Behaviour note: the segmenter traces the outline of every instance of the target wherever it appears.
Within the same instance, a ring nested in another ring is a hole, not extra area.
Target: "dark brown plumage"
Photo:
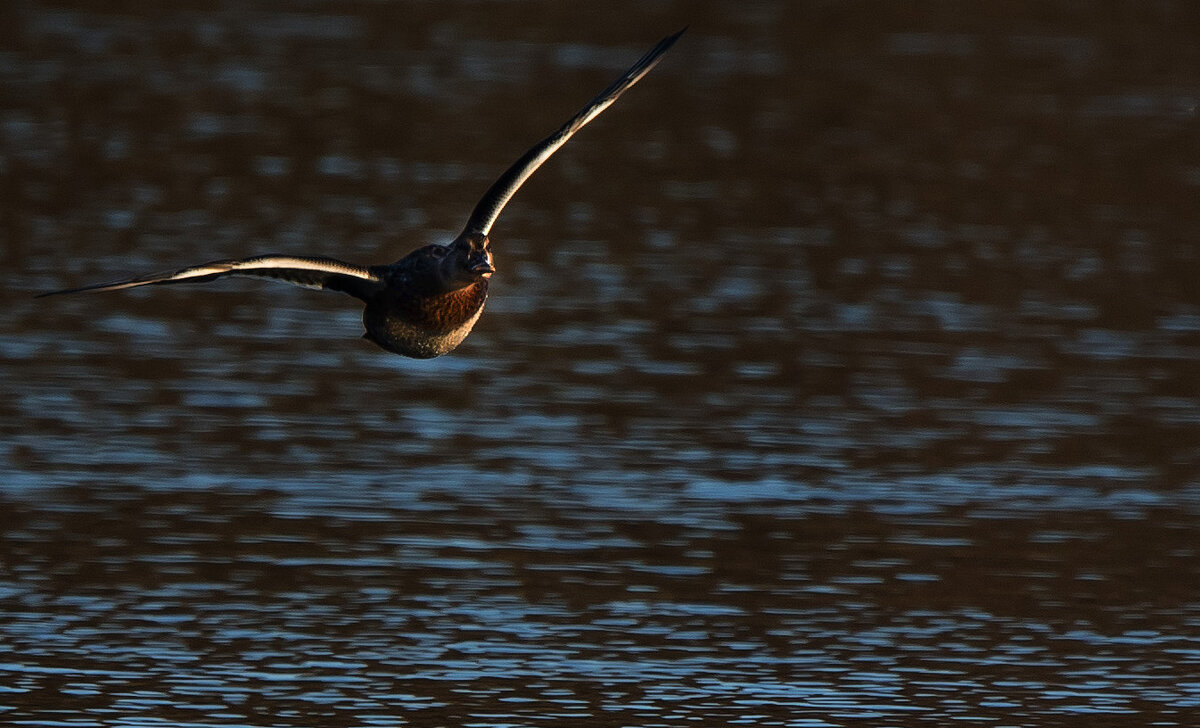
[[[412,252],[393,264],[364,267],[325,257],[270,255],[241,259],[215,261],[170,272],[40,294],[40,297],[89,291],[108,291],[141,286],[207,281],[226,276],[242,276],[271,278],[302,286],[343,292],[364,301],[364,337],[389,351],[415,358],[431,358],[450,352],[464,340],[480,316],[487,297],[489,279],[496,271],[488,237],[491,228],[506,203],[533,172],[574,134],[645,76],[687,28],[662,40],[626,72],[550,136],[533,146],[495,181],[475,207],[462,233],[448,245],[428,245]]]

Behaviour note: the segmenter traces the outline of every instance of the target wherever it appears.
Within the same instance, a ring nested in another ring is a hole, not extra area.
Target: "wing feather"
[[[488,235],[493,224],[506,204],[526,180],[573,135],[612,104],[618,97],[635,84],[657,64],[663,55],[687,29],[686,27],[676,33],[663,39],[632,66],[620,77],[587,104],[560,128],[530,149],[504,172],[492,185],[476,205],[462,235],[476,234]]]
[[[39,294],[39,297],[94,291],[111,291],[150,285],[160,285],[187,282],[204,282],[228,276],[271,278],[303,287],[341,291],[363,299],[383,286],[383,282],[367,268],[324,257],[305,257],[274,255],[266,255],[243,259],[218,260],[169,272],[147,275],[108,283],[96,284]]]

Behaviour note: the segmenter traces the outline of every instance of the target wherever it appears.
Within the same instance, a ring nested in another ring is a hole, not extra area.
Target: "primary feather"
[[[619,78],[594,98],[556,131],[531,148],[497,179],[476,205],[462,234],[476,233],[488,235],[493,224],[508,201],[532,174],[580,129],[600,114],[643,77],[660,61],[661,57],[687,29],[686,27],[676,33],[663,39],[632,66]]]
[[[202,282],[228,276],[271,278],[307,288],[339,290],[363,299],[371,291],[382,286],[381,280],[368,269],[331,258],[275,255],[266,255],[249,258],[213,261],[168,272],[146,275],[113,282],[97,284],[39,294],[39,297],[92,291],[97,292],[118,290],[149,285],[159,285],[186,282]]]

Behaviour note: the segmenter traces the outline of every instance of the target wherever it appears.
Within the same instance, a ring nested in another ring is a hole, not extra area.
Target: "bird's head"
[[[496,271],[488,237],[481,234],[464,234],[449,245],[440,267],[443,280],[455,289],[465,287],[491,277]]]

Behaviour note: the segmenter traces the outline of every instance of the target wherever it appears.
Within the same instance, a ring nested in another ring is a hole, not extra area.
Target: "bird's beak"
[[[469,269],[470,273],[484,278],[488,278],[496,272],[490,252],[477,259]]]

